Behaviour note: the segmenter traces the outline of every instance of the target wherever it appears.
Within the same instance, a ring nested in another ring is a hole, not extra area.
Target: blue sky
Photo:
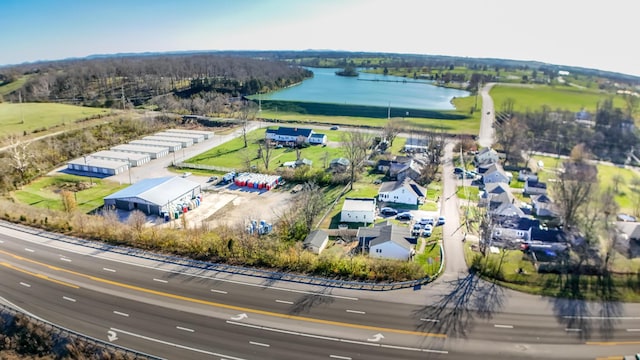
[[[640,63],[637,59],[636,9],[631,0],[584,0],[579,2],[559,0],[236,0],[0,0],[0,20],[3,30],[0,34],[0,64],[8,64],[110,53],[185,50],[290,50],[323,49],[358,51],[374,51],[530,60],[615,71],[640,76]]]

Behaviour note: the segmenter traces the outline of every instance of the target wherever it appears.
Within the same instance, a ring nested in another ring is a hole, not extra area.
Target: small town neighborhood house
[[[341,222],[353,222],[372,223],[374,220],[376,212],[376,200],[373,198],[346,198],[343,205],[341,213]]]

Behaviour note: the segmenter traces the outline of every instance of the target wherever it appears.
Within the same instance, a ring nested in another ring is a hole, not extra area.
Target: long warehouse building
[[[142,139],[145,140],[160,141],[171,142],[175,142],[181,144],[182,148],[187,147],[194,145],[193,139],[181,138],[162,136],[153,135],[151,136],[147,136]]]
[[[207,140],[213,137],[214,136],[214,132],[210,131],[190,130],[184,129],[169,129],[164,131],[164,132],[175,133],[192,134],[196,134],[204,136],[204,139]]]
[[[92,173],[99,174],[104,176],[115,175],[123,173],[129,169],[127,162],[122,161],[108,160],[96,159],[88,157],[78,158],[67,162],[67,168],[73,171],[83,173]]]
[[[154,147],[165,147],[169,149],[169,152],[176,152],[182,149],[182,145],[180,143],[174,142],[168,142],[148,140],[134,140],[128,143],[131,145],[147,146]]]
[[[150,156],[151,159],[155,159],[163,157],[169,154],[169,147],[155,147],[136,145],[132,145],[124,144],[112,147],[111,150],[118,152],[136,154],[144,154]]]
[[[104,150],[106,151],[101,151],[91,154],[90,157],[95,159],[108,160],[128,162],[130,166],[135,167],[148,163],[151,159],[148,154],[130,153],[121,152],[117,151],[108,151]]]
[[[199,143],[204,141],[205,140],[205,136],[200,134],[187,134],[183,133],[171,132],[165,131],[167,132],[160,132],[153,134],[157,136],[162,136],[173,137],[181,139],[185,138],[188,139],[192,139],[194,143]]]

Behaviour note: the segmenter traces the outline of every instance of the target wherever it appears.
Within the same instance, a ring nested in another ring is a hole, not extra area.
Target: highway
[[[327,288],[274,281],[193,268],[99,250],[23,233],[6,227],[0,227],[0,268],[2,275],[0,294],[7,300],[28,312],[65,327],[102,339],[158,356],[173,359],[223,358],[228,359],[293,359],[302,357],[312,359],[396,359],[431,358],[462,359],[475,354],[497,359],[524,358],[576,359],[631,353],[640,346],[640,309],[634,304],[605,305],[535,297],[508,291],[467,274],[457,279],[445,280],[419,290],[408,289],[390,292],[375,292]]]

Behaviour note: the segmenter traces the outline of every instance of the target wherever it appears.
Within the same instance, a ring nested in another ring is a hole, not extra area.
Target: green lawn
[[[65,175],[47,176],[43,177],[36,180],[19,190],[15,191],[13,195],[17,201],[33,206],[55,210],[63,210],[63,207],[60,194],[60,189],[67,189],[72,192],[80,184],[85,185],[93,183],[93,185],[84,190],[80,190],[75,193],[79,210],[86,213],[98,208],[103,205],[103,198],[128,186],[127,184],[121,185],[117,183],[101,179],[92,178],[63,174]]]
[[[614,96],[614,107],[625,108],[623,97],[588,89],[580,89],[575,87],[563,86],[534,85],[520,86],[511,86],[502,84],[498,84],[492,88],[490,93],[493,99],[495,105],[496,111],[501,111],[502,104],[504,104],[506,99],[510,98],[514,100],[514,110],[520,112],[528,110],[533,111],[538,111],[546,104],[553,112],[557,109],[579,112],[583,108],[591,112],[596,112],[597,103]]]
[[[4,84],[0,86],[0,96],[6,95],[14,91],[19,89],[24,85],[31,75],[25,75],[23,76],[22,76],[18,79],[17,80],[10,83]]]
[[[417,262],[420,264],[428,275],[432,276],[436,274],[440,266],[441,261],[440,246],[436,238],[435,240],[433,234],[431,237],[422,239],[419,241],[428,241],[423,253],[416,255],[415,260]]]
[[[36,130],[44,130],[64,124],[71,124],[76,120],[85,118],[99,114],[107,114],[111,111],[107,109],[91,108],[64,104],[48,103],[25,103],[21,104],[9,103],[0,103],[0,135],[18,134],[21,135],[25,132],[30,133]]]

